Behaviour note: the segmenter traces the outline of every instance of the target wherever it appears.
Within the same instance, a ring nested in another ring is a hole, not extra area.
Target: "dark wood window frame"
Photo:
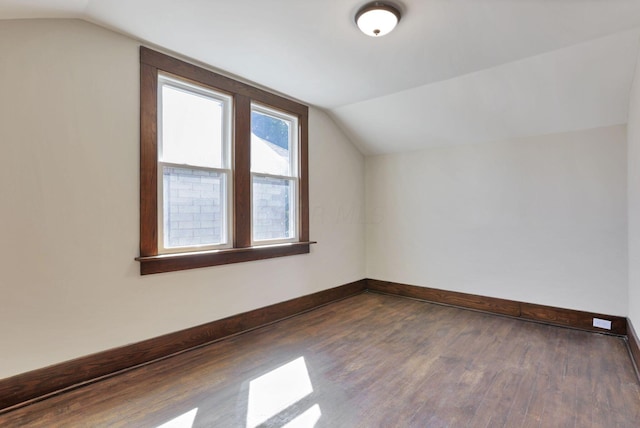
[[[141,46],[140,51],[140,257],[135,258],[141,263],[141,274],[151,274],[301,254],[310,253],[309,228],[308,154],[308,107],[304,105],[180,60]],[[233,189],[233,248],[216,250],[166,254],[158,254],[158,185],[157,96],[159,72],[169,73],[185,80],[229,94],[233,97],[233,138],[232,143]],[[299,127],[299,147],[298,151],[299,173],[299,240],[292,243],[252,246],[251,239],[251,156],[251,102],[258,103],[297,116]]]

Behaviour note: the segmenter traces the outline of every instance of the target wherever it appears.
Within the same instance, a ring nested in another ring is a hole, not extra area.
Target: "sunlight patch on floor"
[[[310,428],[314,427],[319,420],[322,414],[319,405],[315,404],[310,408],[282,427],[285,428]]]
[[[195,408],[190,411],[176,417],[163,424],[158,426],[157,428],[192,428],[197,414],[198,408]]]
[[[261,376],[251,381],[249,387],[249,395],[246,428],[253,428],[270,419],[313,392],[313,389],[304,357],[300,357]],[[320,416],[320,406],[315,405],[294,419],[290,423],[300,420],[311,420],[315,417],[315,422]],[[311,425],[291,425],[291,427],[306,427],[313,426],[314,421]]]

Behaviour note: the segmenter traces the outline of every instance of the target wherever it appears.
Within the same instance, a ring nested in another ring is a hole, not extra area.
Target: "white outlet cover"
[[[593,318],[593,326],[596,327],[604,329],[611,330],[611,321],[597,318]]]

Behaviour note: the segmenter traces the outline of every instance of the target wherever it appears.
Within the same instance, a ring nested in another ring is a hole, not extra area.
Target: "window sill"
[[[183,253],[167,254],[152,256],[138,257],[134,260],[141,262],[140,269],[141,275],[175,271],[228,264],[308,253],[310,252],[310,244],[316,244],[315,240],[314,241],[300,242],[240,248]]]

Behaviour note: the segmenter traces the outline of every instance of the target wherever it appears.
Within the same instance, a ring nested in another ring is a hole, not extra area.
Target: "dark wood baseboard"
[[[635,365],[636,373],[640,380],[640,341],[632,323],[629,318],[627,321],[627,339],[631,357]]]
[[[534,321],[586,330],[619,335],[627,335],[627,321],[625,317],[606,315],[521,302],[457,292],[410,285],[372,279],[367,279],[367,290],[401,296],[464,308],[472,309]],[[607,330],[593,327],[592,322],[594,317],[611,321],[611,330]]]
[[[546,306],[463,293],[370,279],[365,279],[344,285],[191,328],[117,348],[82,357],[0,380],[0,414],[10,410],[82,385],[208,344],[227,337],[254,329],[365,291],[369,291],[413,298],[421,300],[556,325],[619,335],[628,335],[628,343],[636,366],[640,368],[640,341],[627,318]],[[609,331],[592,327],[593,316],[612,321],[613,328]]]
[[[254,329],[316,308],[320,306],[358,294],[366,290],[366,280],[358,281],[308,295],[184,330],[113,349],[82,357],[0,380],[0,413],[61,392],[94,381],[216,341],[227,337]]]
[[[518,303],[513,301],[495,298],[489,298],[481,296],[438,289],[422,287],[372,279],[367,279],[367,290],[400,296],[413,298],[430,302],[446,304],[453,306],[478,310],[498,314],[518,317],[520,314],[520,309]]]

